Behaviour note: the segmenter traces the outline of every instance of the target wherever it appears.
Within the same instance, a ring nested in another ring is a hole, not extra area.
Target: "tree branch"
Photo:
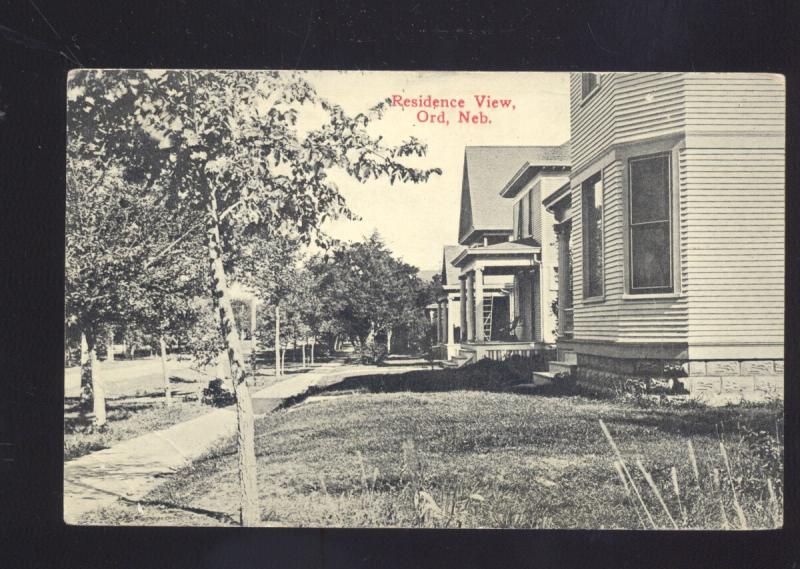
[[[165,255],[198,228],[203,226],[205,220],[201,220],[201,221],[193,225],[178,238],[167,246],[145,263],[144,268],[146,269],[150,268],[153,264]]]

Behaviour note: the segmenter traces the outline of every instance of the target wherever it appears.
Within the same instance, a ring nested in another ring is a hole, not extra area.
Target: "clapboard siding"
[[[753,74],[741,75],[662,73],[603,74],[600,87],[586,102],[581,100],[580,73],[571,77],[572,167],[572,235],[575,339],[618,341],[684,341],[689,343],[690,357],[713,357],[707,345],[742,346],[741,358],[747,359],[748,344],[783,343],[784,297],[785,196],[783,135],[785,127],[784,82],[779,76]],[[586,168],[624,144],[662,139],[669,135],[684,137],[677,159],[676,185],[680,289],[675,296],[653,299],[625,298],[625,234],[623,172],[625,162],[616,156],[604,169],[605,213],[604,218],[604,296],[601,302],[583,301],[581,181],[591,174]]]
[[[599,89],[584,102],[581,98],[581,73],[572,73],[570,84],[570,109],[571,133],[570,148],[573,173],[585,166],[597,153],[601,149],[608,147],[614,141],[614,108],[617,74],[602,74]]]
[[[784,152],[772,142],[765,148],[757,149],[763,138],[739,134],[736,138],[742,148],[707,149],[686,148],[681,160],[686,177],[687,227],[690,249],[685,256],[689,285],[689,330],[690,352],[693,344],[718,343],[723,340],[729,343],[782,343],[784,323],[784,216]]]
[[[686,119],[687,138],[695,133],[708,132],[719,132],[735,133],[743,145],[739,148],[758,147],[758,138],[742,138],[744,133],[761,134],[782,134],[785,126],[785,103],[784,99],[785,85],[782,77],[774,75],[760,74],[724,74],[699,73],[685,75]]]
[[[685,341],[687,333],[687,311],[685,299],[624,301],[624,260],[622,180],[622,163],[616,160],[603,170],[604,188],[604,298],[602,302],[583,301],[582,219],[580,213],[581,198],[579,185],[572,187],[573,229],[571,236],[571,245],[573,252],[574,320],[574,335],[575,339],[618,341]]]

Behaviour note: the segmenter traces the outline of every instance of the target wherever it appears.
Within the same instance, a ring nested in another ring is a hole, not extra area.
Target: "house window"
[[[644,157],[629,160],[629,229],[630,293],[635,293],[673,292],[672,274],[671,203],[671,190],[670,153]]]
[[[597,173],[582,183],[581,187],[582,199],[583,241],[583,278],[584,298],[599,297],[603,295],[603,185],[601,173]]]
[[[582,99],[585,99],[591,95],[599,85],[599,74],[595,73],[581,73],[581,93]]]
[[[513,214],[512,212],[513,220],[513,229],[512,234],[514,240],[518,239],[520,230],[519,225],[519,211],[520,204],[516,202],[513,206]]]
[[[532,237],[534,234],[534,225],[535,213],[534,208],[535,202],[531,193],[528,196],[528,221],[529,219],[528,228],[528,234]]]
[[[521,237],[526,237],[531,234],[530,229],[530,193],[527,193],[522,199],[520,204],[522,213],[521,218],[521,230],[520,228]]]
[[[517,211],[517,238],[520,239],[524,232],[524,214],[523,201],[521,200],[516,203]]]

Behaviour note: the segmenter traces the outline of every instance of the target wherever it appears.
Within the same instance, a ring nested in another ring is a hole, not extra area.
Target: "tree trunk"
[[[80,342],[81,348],[81,358],[80,362],[81,374],[80,403],[81,409],[87,409],[92,402],[93,390],[91,359],[86,332],[81,332],[81,338]]]
[[[106,340],[106,359],[109,363],[114,361],[114,340],[113,342],[114,336],[113,329],[109,328],[107,333]]]
[[[255,381],[256,373],[256,353],[257,343],[256,339],[257,321],[257,301],[254,296],[251,300],[250,328],[251,344],[250,349],[251,371],[253,377],[253,381]]]
[[[387,355],[392,353],[391,352],[392,342],[392,337],[393,331],[390,327],[387,332]]]
[[[306,349],[307,339],[306,337],[302,345],[302,365],[304,369],[306,366]]]
[[[287,345],[283,347],[282,351],[281,362],[281,375],[285,374],[285,367],[286,353],[288,346],[288,342]]]
[[[296,364],[297,358],[297,340],[296,336],[294,337],[293,338],[293,345],[292,362]]]
[[[280,376],[282,367],[281,364],[280,332],[280,311],[279,304],[276,303],[275,308],[275,373],[276,377]]]
[[[102,373],[96,352],[96,342],[92,342],[89,351],[89,355],[92,371],[93,401],[93,410],[95,417],[94,422],[95,426],[100,427],[105,426],[107,421],[105,395]]]
[[[312,337],[312,342],[310,348],[310,364],[313,366],[315,363],[315,353],[316,337]]]
[[[169,407],[172,402],[172,398],[170,382],[167,366],[166,347],[166,343],[163,334],[159,338],[163,383],[165,390],[166,403]]]
[[[260,521],[260,512],[257,479],[254,426],[254,416],[251,397],[245,381],[245,368],[243,362],[240,338],[236,325],[222,257],[222,248],[216,197],[212,189],[208,210],[209,215],[207,237],[208,255],[211,272],[211,285],[214,307],[218,313],[220,330],[229,359],[232,383],[236,402],[237,428],[237,446],[240,494],[240,521],[243,526],[256,526]]]

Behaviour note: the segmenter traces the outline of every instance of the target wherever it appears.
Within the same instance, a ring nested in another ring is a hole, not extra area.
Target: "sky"
[[[487,72],[405,72],[309,71],[306,77],[316,88],[319,95],[340,105],[351,114],[365,111],[383,99],[398,95],[404,98],[430,97],[464,100],[464,107],[444,109],[449,124],[421,122],[417,116],[418,108],[395,106],[390,108],[381,121],[370,127],[370,132],[382,136],[387,143],[396,144],[413,135],[429,146],[426,157],[409,165],[441,168],[442,176],[431,176],[427,183],[390,185],[387,179],[362,184],[342,174],[332,176],[349,206],[361,218],[358,222],[342,219],[326,223],[322,229],[341,240],[359,240],[377,230],[391,250],[399,257],[422,270],[432,270],[441,268],[442,246],[457,243],[464,150],[466,145],[560,145],[569,138],[569,75],[565,73]],[[475,95],[485,95],[498,100],[497,108],[479,107]],[[459,111],[467,111],[480,122],[479,110],[484,116],[484,123],[459,122]],[[510,101],[505,109],[499,101],[503,99]]]

